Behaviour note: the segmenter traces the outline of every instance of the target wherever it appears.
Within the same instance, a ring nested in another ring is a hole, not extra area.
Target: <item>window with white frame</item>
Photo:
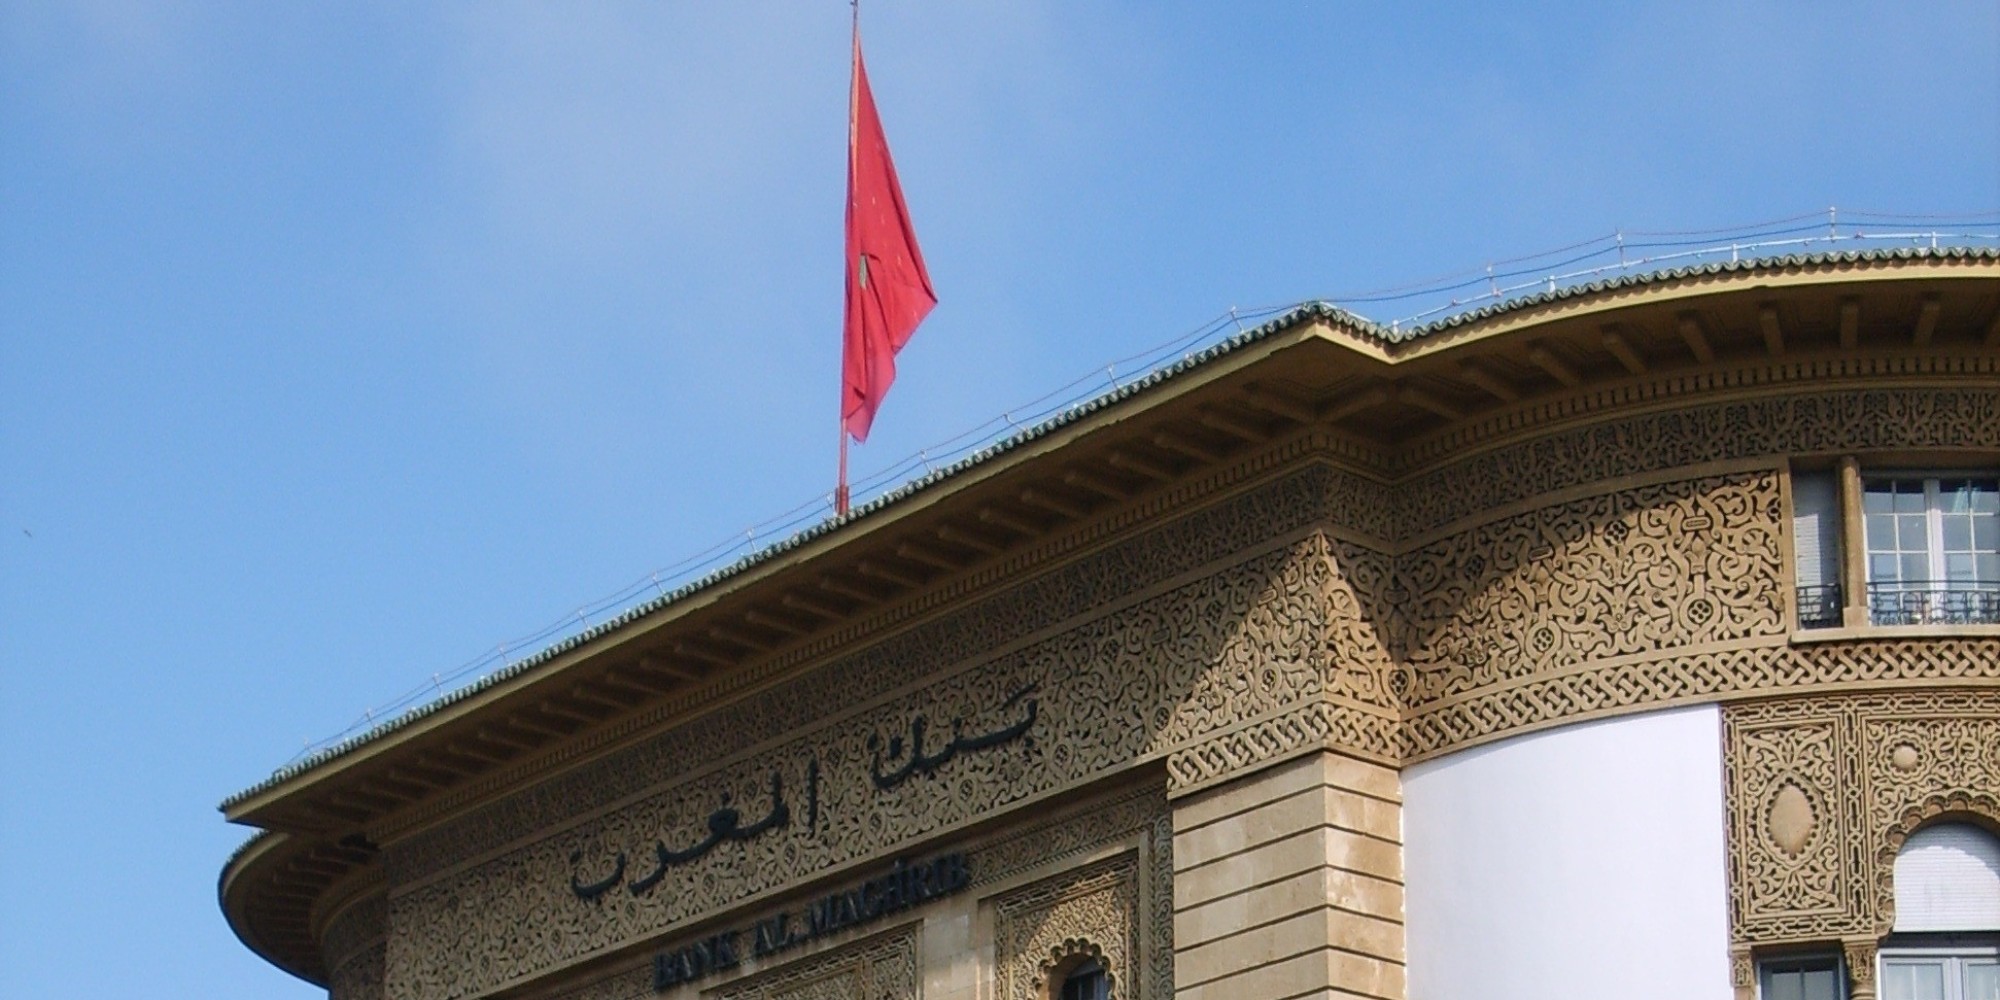
[[[2000,1000],[2000,841],[1983,829],[1966,823],[1945,823],[1921,829],[1906,840],[1894,866],[1896,913],[1894,932],[1880,951],[1879,1000]]]
[[[1867,553],[1866,569],[1870,618],[1875,625],[2000,623],[2000,477],[1911,477],[1871,477],[1864,482],[1863,507]]]

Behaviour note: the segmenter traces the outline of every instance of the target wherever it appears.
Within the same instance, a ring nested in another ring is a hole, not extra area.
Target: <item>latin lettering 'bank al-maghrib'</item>
[[[220,904],[248,947],[341,1000],[807,1000],[1281,1000],[1318,996],[1400,1000],[1992,1000],[2000,979],[2000,255],[1979,249],[1789,257],[1650,274],[1526,298],[1426,326],[1387,328],[1328,305],[1308,305],[665,597],[292,767],[226,801],[226,817],[260,830],[223,868]]]

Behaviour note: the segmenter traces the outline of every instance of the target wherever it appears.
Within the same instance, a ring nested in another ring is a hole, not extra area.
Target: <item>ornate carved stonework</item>
[[[1097,958],[1104,966],[1115,996],[1135,996],[1140,920],[1139,860],[1135,854],[1127,854],[1068,872],[1020,888],[995,900],[996,995],[1001,1000],[1047,1000],[1051,973],[1078,956]]]
[[[748,977],[704,993],[704,997],[722,1000],[916,1000],[922,994],[917,928],[906,927],[765,973]]]
[[[827,720],[833,706],[854,706],[1018,649],[1035,636],[1052,636],[1080,620],[1115,614],[1118,607],[1173,589],[1192,574],[1211,573],[1325,521],[1331,504],[1345,511],[1339,521],[1379,522],[1392,509],[1381,486],[1323,465],[1306,464],[1209,507],[1155,526],[1147,533],[1092,552],[1041,575],[1023,579],[947,617],[929,621],[733,705],[715,710],[655,738],[560,773],[537,785],[395,845],[385,860],[394,884],[409,884],[658,785],[661,775],[685,772],[688,761],[725,760]],[[1156,705],[1150,701],[1137,707],[1146,725],[1165,725],[1149,717]],[[1243,607],[1265,587],[1231,599]],[[1322,621],[1324,608],[1293,609]],[[1102,634],[1077,638],[1099,644],[1109,641]],[[1115,639],[1144,642],[1149,633]]]
[[[385,1000],[385,961],[386,945],[379,940],[331,968],[328,985],[330,1000]]]
[[[1102,854],[1124,844],[1128,849],[1117,857],[1136,863],[1141,910],[1137,921],[1140,985],[1117,995],[1134,1000],[1171,997],[1173,982],[1171,816],[1161,789],[1144,787],[1084,802],[1045,820],[1017,827],[974,848],[969,856],[975,890],[1018,880],[1024,872]],[[704,988],[703,997],[763,996],[739,991],[844,982],[842,969],[852,967],[855,955],[879,955],[899,931],[801,958],[769,970]],[[633,964],[557,994],[552,1000],[642,1000],[653,995],[647,966]],[[670,951],[687,941],[669,938],[656,945]],[[895,982],[877,967],[869,982]],[[876,993],[855,993],[837,995],[876,998]],[[751,920],[770,917],[769,912],[750,915]]]
[[[1680,468],[1757,458],[1846,451],[2000,448],[2000,392],[1990,386],[1953,386],[1928,379],[1920,386],[1834,391],[1819,389],[1692,407],[1578,425],[1458,459],[1463,450],[1405,456],[1413,469],[1426,469],[1396,484],[1395,501],[1406,516],[1395,537],[1416,537],[1506,505],[1567,489]],[[1830,380],[1857,372],[1830,372]]]
[[[1924,823],[1943,815],[1978,815],[2000,823],[2000,690],[1943,688],[1900,692],[1813,696],[1727,705],[1724,712],[1725,766],[1731,883],[1732,932],[1739,945],[1768,946],[1847,939],[1864,944],[1890,932],[1894,922],[1893,862],[1906,836]]]
[[[1321,746],[1395,766],[1539,727],[1646,708],[1847,685],[2000,683],[2000,637],[1789,643],[1783,456],[1851,447],[2000,447],[2000,393],[1978,387],[1807,392],[1649,414],[1543,435],[1419,473],[1392,488],[1312,460],[1264,479],[1217,474],[1230,490],[1207,505],[1023,574],[989,595],[822,662],[384,849],[390,884],[388,982],[398,996],[445,1000],[515,985],[868,860],[939,839],[1023,805],[1048,802],[1114,773],[1160,760],[1176,795]],[[1737,900],[1743,919],[1840,937],[1866,908],[1852,896],[1850,856],[1839,782],[1817,771],[1803,733],[1778,727],[1753,752],[1792,769],[1758,786],[1761,831],[1754,863],[1763,895]],[[1040,712],[1029,740],[957,756],[928,776],[882,790],[869,780],[870,740],[909,734],[918,715],[980,734],[1008,724],[1007,696],[1034,683]],[[594,902],[577,899],[570,883],[602,879],[622,852],[642,874],[655,844],[697,844],[724,798],[747,819],[763,814],[774,774],[784,780],[793,822],[675,867],[656,891],[630,892],[622,882]],[[817,763],[816,822],[806,823],[802,796],[809,764]],[[1902,804],[1913,815],[1965,807],[1950,799]],[[1929,768],[1926,745],[1910,745],[1894,761]],[[1826,739],[1861,740],[1836,723]],[[1898,795],[1884,775],[1869,794]]]

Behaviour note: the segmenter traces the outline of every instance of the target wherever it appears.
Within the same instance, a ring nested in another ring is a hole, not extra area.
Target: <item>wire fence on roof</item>
[[[2000,211],[1950,215],[1829,210],[1739,226],[1685,231],[1617,231],[1554,249],[1436,276],[1418,283],[1330,296],[1320,300],[1358,313],[1361,306],[1395,303],[1415,310],[1379,324],[1398,336],[1461,314],[1535,294],[1550,293],[1621,275],[1716,262],[1758,259],[1841,248],[1927,248],[2000,246]],[[509,639],[364,712],[340,732],[306,743],[287,765],[325,751],[471,685],[523,659],[696,582],[833,516],[831,492],[807,500],[588,603],[539,629]],[[1112,360],[1032,400],[856,479],[850,487],[857,508],[983,449],[990,448],[1133,383],[1155,375],[1258,324],[1307,303],[1232,309],[1151,348]]]

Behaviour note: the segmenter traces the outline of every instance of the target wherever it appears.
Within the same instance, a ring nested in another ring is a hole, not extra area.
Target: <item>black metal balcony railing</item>
[[[1799,623],[1803,629],[1839,627],[1843,621],[1843,599],[1842,588],[1837,584],[1798,587],[1796,595]]]
[[[1971,624],[2000,624],[2000,583],[1932,583],[1917,581],[1899,581],[1894,583],[1868,584],[1868,603],[1870,622],[1875,625]]]

